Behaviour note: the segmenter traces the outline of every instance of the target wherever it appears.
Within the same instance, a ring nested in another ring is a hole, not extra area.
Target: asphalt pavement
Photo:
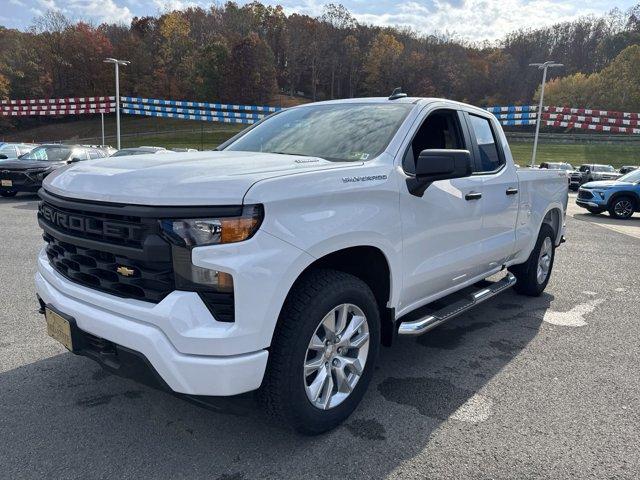
[[[374,379],[363,402],[346,424],[325,435],[310,438],[293,434],[266,420],[258,408],[217,412],[106,373],[89,359],[72,355],[46,335],[43,317],[38,314],[32,278],[35,270],[35,256],[43,241],[36,222],[37,198],[21,195],[13,199],[0,199],[1,308],[0,313],[0,478],[200,478],[234,480],[277,478],[436,478],[639,478],[640,466],[640,216],[623,226],[604,215],[594,218],[571,205],[567,222],[567,241],[558,251],[551,281],[544,295],[534,299],[508,292],[418,339],[400,339],[393,348],[383,348]]]

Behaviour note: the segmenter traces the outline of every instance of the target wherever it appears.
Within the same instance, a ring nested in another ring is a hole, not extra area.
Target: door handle
[[[470,192],[465,195],[465,200],[469,201],[473,200],[477,200],[481,198],[482,197],[482,193],[480,192]]]
[[[509,189],[508,187],[505,193],[507,194],[505,195],[514,195],[518,193],[518,189],[514,187],[510,187]]]

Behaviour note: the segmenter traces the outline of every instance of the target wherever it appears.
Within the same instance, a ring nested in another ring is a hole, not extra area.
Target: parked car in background
[[[172,151],[162,147],[145,146],[126,148],[117,151],[110,155],[112,157],[116,157],[132,155],[155,154],[162,154],[173,153]]]
[[[32,150],[38,145],[36,144],[22,143],[8,143],[10,142],[0,144],[0,160],[14,160],[23,155],[30,152]]]
[[[569,172],[571,172],[575,170],[573,166],[571,164],[563,162],[542,162],[539,167],[540,168],[544,168],[557,170],[561,170]]]
[[[571,181],[570,174],[574,171],[574,167],[570,164],[565,162],[542,162],[538,168],[544,169],[559,170],[566,172],[567,176],[567,180],[570,185]]]
[[[609,165],[593,164],[583,164],[575,171],[570,174],[569,184],[571,189],[575,191],[583,184],[589,182],[603,180],[614,180],[619,178],[621,174],[615,170],[613,166]]]
[[[13,197],[19,192],[37,192],[41,186],[44,178],[58,168],[70,163],[107,157],[106,153],[100,149],[78,145],[52,144],[39,146],[17,159],[0,163],[0,195],[4,197]]]
[[[84,147],[93,148],[103,150],[106,154],[106,156],[112,156],[115,152],[119,151],[117,149],[109,145],[81,145]]]
[[[174,152],[196,152],[199,150],[192,148],[183,148],[178,147],[174,148],[169,149]]]
[[[624,175],[639,168],[640,168],[639,166],[624,166],[620,168],[619,173],[622,175]]]
[[[616,180],[600,181],[589,182],[582,185],[579,189],[578,196],[576,200],[576,204],[581,207],[587,209],[590,213],[597,214],[608,211],[611,216],[615,218],[624,219],[630,218],[634,212],[640,211],[640,169],[636,169]]]

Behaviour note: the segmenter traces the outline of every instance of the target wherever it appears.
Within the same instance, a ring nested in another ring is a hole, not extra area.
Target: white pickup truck
[[[73,352],[93,358],[112,371],[137,378],[151,378],[172,391],[195,396],[230,396],[255,390],[267,410],[300,432],[315,434],[337,426],[357,407],[372,377],[380,345],[390,346],[397,335],[419,335],[510,287],[525,295],[541,295],[551,275],[555,249],[563,240],[568,187],[564,171],[517,169],[498,120],[482,109],[450,100],[397,96],[324,102],[287,109],[264,119],[221,145],[217,151],[113,158],[67,166],[46,177],[38,217],[46,244],[39,255],[35,284],[49,334]]]

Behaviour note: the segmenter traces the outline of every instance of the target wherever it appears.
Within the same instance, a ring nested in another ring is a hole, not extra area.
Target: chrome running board
[[[401,322],[398,331],[398,335],[407,335],[416,336],[421,335],[441,324],[455,317],[502,292],[511,287],[517,282],[514,274],[508,273],[505,277],[497,281],[486,287],[473,291],[461,299],[423,317],[415,320]]]

